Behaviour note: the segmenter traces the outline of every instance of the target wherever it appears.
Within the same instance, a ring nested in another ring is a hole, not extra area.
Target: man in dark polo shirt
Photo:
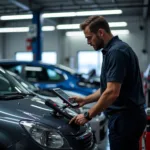
[[[73,97],[78,103],[80,107],[88,103],[96,101],[98,102],[84,114],[79,114],[70,121],[70,125],[73,122],[79,125],[83,125],[86,123],[98,114],[103,111],[108,118],[109,137],[110,147],[111,150],[139,150],[139,139],[142,134],[146,124],[146,116],[144,108],[145,101],[142,86],[140,71],[137,56],[129,45],[119,39],[118,36],[113,36],[111,32],[107,21],[103,17],[99,16],[91,16],[80,25],[81,29],[84,33],[88,44],[92,46],[96,51],[102,49],[103,57],[103,61],[101,75],[101,88],[94,93],[84,98],[80,97]]]

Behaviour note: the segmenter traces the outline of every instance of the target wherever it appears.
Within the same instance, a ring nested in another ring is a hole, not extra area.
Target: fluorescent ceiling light
[[[0,33],[7,33],[20,32],[29,32],[29,27],[8,27],[6,28],[0,28]],[[43,26],[42,29],[42,31],[51,31],[55,30],[55,27],[53,26]]]
[[[54,13],[46,13],[42,14],[42,17],[45,18],[50,18],[65,17],[70,17],[83,16],[98,15],[109,15],[122,14],[122,10],[118,9],[114,10],[109,10],[93,11],[84,11],[74,12],[70,12]],[[31,19],[33,18],[33,14],[26,14],[24,15],[16,15],[2,16],[1,15],[0,20],[18,20]]]
[[[42,31],[54,31],[55,29],[55,27],[53,26],[43,26],[42,29]]]
[[[62,24],[58,25],[55,27],[59,30],[68,29],[79,29],[80,28],[80,24],[63,24],[61,25]],[[112,27],[123,27],[127,26],[127,22],[109,22],[109,26]]]
[[[66,36],[84,36],[84,33],[81,31],[68,31],[67,33],[66,31]],[[116,35],[117,34],[129,34],[130,33],[129,30],[125,29],[123,30],[111,30],[112,34]]]
[[[84,16],[97,15],[109,15],[118,14],[122,14],[122,10],[105,10],[101,11],[86,11],[76,12],[76,16]]]
[[[81,31],[68,31],[67,33],[66,31],[66,36],[84,36],[84,33]]]
[[[83,16],[98,15],[111,15],[118,14],[122,14],[122,10],[118,9],[114,10],[110,10],[96,11],[84,11],[74,12],[70,12],[56,13],[45,13],[42,15],[44,19],[45,18],[49,18],[64,17],[68,17]]]
[[[26,15],[14,15],[6,16],[2,16],[1,15],[0,20],[18,20],[31,19],[33,18],[33,15],[32,14],[28,14]]]
[[[80,28],[80,24],[63,24],[65,25],[61,24],[63,25],[57,25],[56,28],[60,30],[63,29],[79,29]]]
[[[9,28],[0,28],[0,33],[5,33],[18,32],[28,32],[29,31],[29,27],[13,27]]]
[[[112,27],[126,27],[127,26],[127,22],[109,22],[109,26]]]

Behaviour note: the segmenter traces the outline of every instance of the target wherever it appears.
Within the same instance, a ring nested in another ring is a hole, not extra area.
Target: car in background
[[[143,74],[143,82],[144,92],[146,99],[146,103],[149,108],[150,106],[150,63],[147,68]]]
[[[1,66],[4,68],[14,72],[18,74],[25,79],[30,82],[37,86],[41,89],[45,89],[60,88],[64,90],[77,92],[78,93],[86,95],[92,94],[94,92],[98,89],[99,89],[100,85],[96,84],[94,83],[96,82],[91,82],[88,77],[88,80],[84,80],[84,77],[80,74],[78,74],[73,70],[67,67],[60,65],[53,65],[40,62],[31,62],[23,61],[5,60],[1,60],[0,62],[0,66]]]
[[[88,83],[93,84],[91,85],[96,85],[94,86],[99,88],[100,86],[100,75],[99,77],[96,73],[96,70],[95,69],[91,69],[87,74],[83,73],[79,73],[77,72],[74,74],[80,78],[80,82],[83,82],[87,84]]]
[[[104,148],[106,143],[105,140],[107,136],[107,120],[104,114],[102,113],[99,115],[98,115],[95,117],[90,121],[89,122],[90,126],[91,126],[94,137],[95,142],[97,143],[99,148]],[[58,97],[56,95],[52,90],[48,89],[40,89],[30,83],[22,78],[18,75],[10,71],[7,71],[7,73],[8,73],[12,76],[23,86],[32,93],[42,98],[46,99],[50,98],[50,99],[58,104],[62,105],[63,103],[63,101]],[[89,109],[95,103],[86,105],[79,109],[75,109],[71,108],[70,109],[78,113],[83,113]],[[82,96],[83,97],[85,95],[81,95],[81,94],[69,91],[67,91],[63,90],[70,96],[74,96],[74,95],[78,96]]]
[[[61,150],[97,150],[97,147],[93,139],[93,134],[90,126],[87,123],[83,126],[79,126],[74,124],[68,125],[69,119],[78,114],[73,111],[68,107],[62,107],[57,105],[57,103],[53,103],[50,98],[45,100],[35,95],[27,90],[12,76],[7,73],[4,69],[0,68],[0,128],[0,150],[29,150],[33,149],[40,150],[52,150],[56,149]]]

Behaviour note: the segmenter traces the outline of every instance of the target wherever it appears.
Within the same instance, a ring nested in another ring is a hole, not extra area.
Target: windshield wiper
[[[36,96],[32,93],[24,93],[14,92],[10,92],[12,93],[8,93],[1,95],[3,96],[16,95],[26,96],[30,95],[31,96]]]
[[[25,97],[22,95],[0,95],[0,99],[9,100],[20,99]]]
[[[14,93],[9,93],[1,95],[0,94],[0,99],[9,100],[19,99],[23,98],[27,96],[34,96],[34,94],[30,93],[29,94],[25,93],[20,93],[16,92]]]

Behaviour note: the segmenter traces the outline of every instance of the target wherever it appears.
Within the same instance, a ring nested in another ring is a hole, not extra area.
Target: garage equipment
[[[68,119],[72,119],[73,116],[70,115],[63,110],[63,108],[61,108],[55,103],[51,100],[52,101],[48,100],[46,102],[45,100],[45,105],[46,105],[54,109],[55,110],[55,114],[57,117],[58,114],[56,113],[59,113]]]
[[[150,108],[147,108],[146,110],[147,118],[147,122],[145,130],[143,133],[143,135],[141,136],[140,143],[140,147],[139,145],[140,149],[138,150],[150,150]]]

